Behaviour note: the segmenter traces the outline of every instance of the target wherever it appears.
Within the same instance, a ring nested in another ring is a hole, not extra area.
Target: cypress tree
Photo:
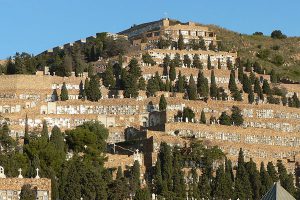
[[[235,74],[234,70],[231,70],[229,82],[228,88],[232,93],[237,90],[237,86],[235,80]]]
[[[219,118],[219,122],[221,125],[225,125],[230,126],[231,124],[231,118],[228,116],[226,112],[222,112],[222,113]]]
[[[193,58],[193,67],[199,69],[203,69],[203,65],[202,62],[201,62],[198,54],[195,54]]]
[[[180,32],[178,40],[178,49],[180,50],[184,50],[185,46],[183,36]]]
[[[123,172],[121,166],[119,166],[117,170],[116,179],[118,180],[122,178],[123,176]]]
[[[198,94],[202,97],[207,98],[209,94],[209,89],[208,82],[207,78],[205,78],[202,71],[200,70],[199,69],[197,80],[197,90]]]
[[[265,169],[264,164],[265,163],[261,162],[260,170],[260,174],[261,186],[260,194],[266,194],[269,189],[270,189],[273,184],[272,178],[271,178],[269,174]]]
[[[220,59],[218,59],[218,69],[222,69],[222,67]]]
[[[87,99],[94,102],[99,100],[101,97],[100,87],[99,82],[95,76],[93,76],[92,78],[91,76],[90,82],[89,80],[88,87],[86,89],[86,93]]]
[[[232,114],[231,115],[231,119],[235,126],[239,126],[243,124],[244,120],[242,114],[241,115],[241,111],[237,106],[233,106],[231,110]]]
[[[188,95],[189,100],[196,100],[197,98],[197,89],[193,76],[191,75],[189,80],[188,91],[187,89]]]
[[[176,53],[172,61],[172,63],[173,63],[175,67],[181,67],[182,65],[182,63],[181,58],[179,53]]]
[[[131,169],[130,184],[132,192],[135,193],[138,188],[140,188],[141,183],[140,180],[140,165],[138,161],[136,160],[133,165]]]
[[[267,80],[265,78],[263,81],[263,86],[262,87],[264,95],[265,94],[270,95],[271,93],[271,89]]]
[[[172,175],[173,183],[173,191],[176,197],[183,198],[184,200],[186,191],[184,180],[184,176],[183,173],[181,169],[182,168],[181,164],[182,160],[179,149],[175,147],[174,149],[173,147],[173,166],[172,164],[173,170],[173,177]]]
[[[243,89],[245,93],[249,93],[252,88],[251,83],[246,73],[245,75],[244,73],[243,78],[243,83],[242,81],[243,85]]]
[[[154,96],[157,91],[159,91],[160,87],[159,89],[159,83],[153,76],[152,78],[148,80],[147,86],[146,91],[147,89],[147,94],[151,96]]]
[[[55,102],[56,101],[58,101],[58,94],[56,89],[54,89],[51,97],[51,100]]]
[[[154,181],[155,193],[157,194],[161,194],[162,190],[162,184],[163,182],[161,168],[161,162],[159,157],[158,156],[157,161],[155,165],[155,168],[153,178],[154,176]]]
[[[252,86],[255,82],[256,77],[254,72],[250,72],[250,77],[249,78]]]
[[[171,88],[171,85],[168,79],[167,79],[165,83],[165,91],[169,92]]]
[[[146,88],[146,83],[144,78],[142,77],[141,76],[138,82],[138,89],[141,90],[145,90]]]
[[[170,80],[173,81],[176,79],[176,71],[174,63],[172,62],[170,66],[169,75]]]
[[[184,78],[181,74],[181,71],[179,71],[178,80],[177,87],[177,91],[181,93],[184,92],[184,82],[185,82]]]
[[[216,172],[216,177],[214,181],[214,186],[213,195],[215,199],[230,199],[232,196],[232,186],[230,182],[229,182],[227,178],[224,170],[224,166],[222,165],[220,165]]]
[[[300,103],[299,98],[298,98],[296,93],[294,92],[293,96],[292,97],[292,107],[300,108],[298,107],[300,107]]]
[[[205,42],[202,36],[200,36],[199,39],[199,45],[200,49],[206,51],[207,50]]]
[[[41,133],[41,137],[45,139],[47,142],[49,138],[48,129],[48,128],[46,120],[43,120],[43,124]]]
[[[210,70],[212,69],[212,67],[210,55],[208,55],[207,62],[207,69]]]
[[[84,98],[85,94],[84,93],[84,86],[82,80],[81,81],[79,85],[79,92],[78,99],[80,99]]]
[[[183,62],[186,67],[190,68],[191,66],[191,60],[187,54],[183,56],[185,57],[184,58]]]
[[[239,65],[238,70],[238,79],[240,83],[243,83],[244,71],[242,65]]]
[[[243,100],[242,97],[241,92],[237,90],[235,90],[234,92],[233,90],[232,97],[233,97],[235,101],[242,101]]]
[[[167,102],[164,96],[165,95],[161,95],[159,103],[159,110],[161,111],[165,111],[167,107]]]
[[[261,195],[261,186],[262,188],[260,177],[259,171],[257,169],[256,165],[253,161],[251,157],[250,160],[247,164],[246,162],[246,168],[249,175],[249,180],[251,184],[252,190],[252,198],[255,199],[260,199]]]
[[[36,191],[33,189],[31,189],[31,185],[30,184],[26,184],[22,186],[20,196],[20,200],[35,200],[36,198]]]
[[[272,162],[268,162],[267,167],[267,171],[272,181],[272,183],[277,182],[279,180],[278,175],[276,171],[275,167]]]
[[[256,76],[254,83],[254,91],[255,93],[259,93],[260,89],[261,89],[259,80]]]
[[[168,74],[168,67],[170,66],[171,62],[170,56],[168,54],[164,57],[163,62],[163,75],[167,76]]]
[[[218,97],[217,96],[218,90],[215,79],[214,70],[212,70],[211,73],[211,77],[210,92],[210,96],[214,98]]]
[[[249,59],[247,59],[245,66],[245,71],[247,72],[251,72],[252,70],[252,68],[251,63]]]
[[[159,156],[161,160],[161,164],[162,174],[163,185],[165,185],[167,190],[170,191],[173,189],[172,182],[173,167],[172,166],[172,159],[171,148],[167,144],[163,142],[161,145]]]
[[[64,83],[63,81],[63,85],[62,85],[60,97],[61,101],[65,101],[68,100],[68,91],[66,85],[65,81]]]
[[[212,189],[211,186],[210,181],[209,179],[206,171],[205,170],[200,178],[198,186],[199,188],[200,194],[200,198],[203,199],[211,199],[211,193]]]
[[[24,145],[29,144],[29,139],[30,141],[29,136],[29,132],[28,117],[26,113],[25,122],[25,126],[24,141]]]
[[[200,122],[202,124],[206,124],[206,119],[205,115],[204,110],[201,111]]]
[[[103,80],[103,85],[108,88],[110,89],[115,87],[116,83],[116,82],[114,75],[113,68],[110,64],[106,69],[104,73]]]
[[[138,66],[138,61],[134,58],[132,59],[131,59],[128,66],[129,70],[128,71],[131,76],[131,78],[134,78],[136,82],[140,77],[142,72],[141,73],[141,69],[139,65]]]
[[[129,98],[134,98],[138,97],[139,92],[138,91],[138,85],[136,77],[130,73],[125,77],[124,84],[124,97]]]
[[[271,83],[277,83],[278,81],[278,77],[274,69],[272,69],[270,75],[270,79]]]
[[[58,128],[60,127],[54,126],[52,129],[50,138],[50,142],[56,149],[62,151],[60,152],[64,151],[65,142],[64,141],[64,137],[60,129]]]
[[[72,61],[72,57],[68,55],[65,55],[63,63],[63,74],[61,75],[66,76],[71,76],[71,74],[73,66]]]
[[[252,89],[250,89],[248,96],[248,103],[251,104],[254,102],[254,94]]]

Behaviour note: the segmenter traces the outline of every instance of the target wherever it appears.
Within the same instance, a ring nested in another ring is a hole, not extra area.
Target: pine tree
[[[230,126],[231,124],[231,118],[228,116],[226,112],[222,112],[222,113],[219,118],[219,122],[221,125],[225,125]]]
[[[29,132],[28,117],[26,113],[25,122],[25,126],[24,141],[24,145],[29,144]]]
[[[165,111],[167,107],[167,102],[164,96],[165,95],[161,95],[159,103],[159,110],[161,111]]]
[[[100,87],[98,79],[94,76],[92,78],[91,76],[90,82],[89,80],[88,87],[86,89],[86,93],[87,99],[94,102],[99,100],[101,97]]]
[[[49,138],[48,129],[48,128],[46,120],[43,120],[43,125],[41,133],[41,137],[45,139],[47,142]]]
[[[208,82],[207,78],[205,78],[203,73],[200,69],[198,73],[197,84],[197,90],[198,94],[202,97],[207,98],[209,94],[209,89]]]
[[[210,70],[212,69],[212,67],[210,55],[208,55],[207,62],[207,69]]]
[[[180,50],[184,50],[185,46],[183,36],[180,32],[178,40],[178,49]]]
[[[195,54],[193,58],[193,64],[192,64],[194,68],[201,69],[203,69],[203,65],[200,59],[198,54]]]
[[[206,124],[206,119],[205,115],[204,110],[201,111],[200,122],[202,124]]]
[[[267,80],[265,79],[264,78],[263,83],[262,89],[264,94],[271,95],[271,89]]]
[[[60,97],[61,101],[65,101],[68,100],[68,91],[66,85],[65,81],[64,83],[63,81],[63,85],[62,85]]]
[[[184,82],[185,82],[184,78],[181,74],[181,71],[179,71],[178,79],[177,86],[177,91],[181,93],[184,92]]]
[[[279,180],[278,175],[276,171],[275,167],[272,162],[268,162],[267,167],[267,171],[271,179],[272,183],[277,182]]]
[[[186,67],[190,68],[191,66],[191,59],[188,57],[190,56],[186,54],[185,56],[184,54],[184,58],[183,62]]]
[[[189,100],[196,100],[197,98],[197,89],[193,76],[191,75],[189,80],[188,91],[187,89],[188,95]]]
[[[170,80],[173,81],[176,79],[176,71],[174,63],[172,62],[170,66],[169,75]]]
[[[215,79],[214,70],[212,70],[211,73],[211,78],[210,91],[210,95],[212,98],[216,98],[217,96],[218,90]]]

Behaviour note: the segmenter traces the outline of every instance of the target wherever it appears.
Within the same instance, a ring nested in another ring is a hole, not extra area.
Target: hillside
[[[238,51],[238,55],[242,58],[242,60],[250,59],[252,62],[257,61],[262,64],[262,66],[268,70],[274,69],[280,74],[282,78],[286,77],[296,81],[300,81],[300,37],[289,37],[285,39],[274,39],[268,36],[254,35],[250,35],[242,34],[222,28],[218,26],[212,25],[208,25],[212,30],[216,32],[218,40],[221,40],[225,50],[233,49]],[[258,54],[262,55],[259,58]],[[283,60],[280,60],[282,56]]]

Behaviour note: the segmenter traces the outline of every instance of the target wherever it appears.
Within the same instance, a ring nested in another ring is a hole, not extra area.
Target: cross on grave
[[[18,178],[23,178],[22,173],[22,169],[20,167],[19,170],[18,169],[19,173],[19,174]]]
[[[35,178],[37,179],[41,178],[39,176],[39,168],[36,168],[36,170],[37,174]]]

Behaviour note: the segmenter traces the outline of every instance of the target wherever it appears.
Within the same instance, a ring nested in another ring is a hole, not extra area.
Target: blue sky
[[[193,21],[208,24],[214,24],[243,33],[251,34],[256,31],[260,31],[266,34],[271,34],[272,30],[279,29],[289,36],[300,36],[300,11],[300,0],[291,0],[287,1],[277,0],[216,0],[212,1],[204,0],[116,0],[18,0],[0,0],[0,59],[6,58],[16,52],[25,52],[37,54],[44,50],[92,35],[97,32],[117,32],[127,28],[134,24],[160,19],[166,16],[183,21]]]

